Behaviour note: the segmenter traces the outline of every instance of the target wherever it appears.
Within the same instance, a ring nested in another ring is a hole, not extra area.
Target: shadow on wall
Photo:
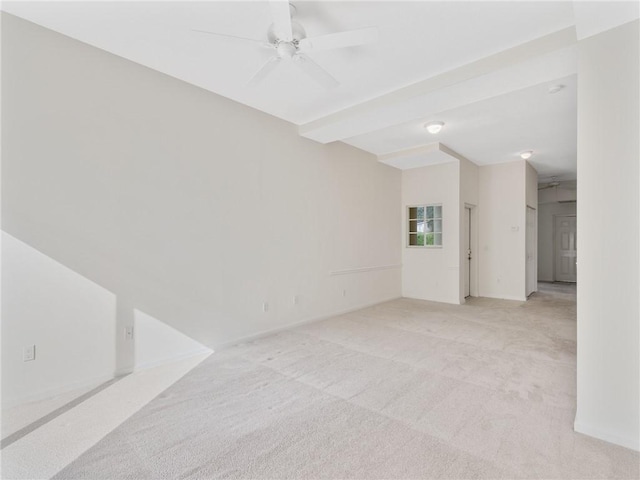
[[[141,369],[211,350],[158,320],[132,307],[126,316],[132,320],[124,329],[117,326],[122,305],[116,295],[7,233],[2,233],[2,403],[4,408],[57,395],[69,391],[109,380],[117,373],[126,373],[134,369]],[[35,358],[30,361],[26,355],[30,347],[35,347]],[[131,359],[128,364],[123,364],[122,357]]]
[[[135,328],[134,339],[134,369],[140,369],[149,368],[164,363],[207,352],[211,354],[212,350],[163,322],[135,308],[134,313],[134,324]]]

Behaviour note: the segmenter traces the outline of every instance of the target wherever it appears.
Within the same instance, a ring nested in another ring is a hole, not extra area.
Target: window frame
[[[424,204],[407,205],[406,208],[406,242],[405,248],[416,248],[439,249],[443,248],[444,238],[443,234],[444,226],[443,216],[444,218],[443,205],[440,203],[426,203]],[[413,208],[417,209],[420,208],[424,208],[424,220],[425,224],[429,220],[439,220],[441,223],[441,230],[439,231],[429,232],[435,234],[440,234],[441,243],[437,245],[426,245],[426,232],[424,232],[425,238],[425,245],[411,245],[410,243],[412,234],[424,233],[423,232],[411,232],[411,222],[414,221],[418,222],[421,219],[417,218],[412,219],[410,213]],[[435,217],[427,218],[427,207],[440,207],[440,217]]]

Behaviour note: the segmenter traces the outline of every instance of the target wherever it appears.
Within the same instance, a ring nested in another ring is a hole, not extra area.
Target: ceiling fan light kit
[[[543,190],[557,187],[561,184],[559,183],[561,182],[557,181],[557,177],[551,177],[550,181],[548,183],[539,185],[538,190]]]
[[[292,60],[295,65],[320,85],[328,89],[338,86],[339,82],[306,54],[315,51],[336,49],[367,44],[377,40],[378,27],[369,27],[353,30],[322,35],[315,37],[307,38],[305,29],[298,22],[293,20],[296,10],[295,6],[285,1],[279,0],[271,0],[269,4],[273,21],[267,32],[267,42],[214,32],[193,29],[193,31],[239,40],[251,41],[265,45],[275,50],[276,55],[269,59],[254,75],[248,82],[248,86],[256,85],[263,80],[278,66],[279,62]]]

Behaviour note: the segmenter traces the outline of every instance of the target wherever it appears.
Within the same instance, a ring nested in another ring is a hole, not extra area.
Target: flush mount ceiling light
[[[444,125],[444,122],[440,121],[436,121],[434,122],[430,122],[425,124],[424,126],[430,134],[435,134],[439,133],[442,129]]]
[[[548,92],[549,94],[553,94],[557,93],[566,87],[564,86],[566,85],[558,84],[550,87],[549,86]]]
[[[533,151],[529,150],[530,151],[524,151],[520,153],[520,157],[526,160],[532,157]]]

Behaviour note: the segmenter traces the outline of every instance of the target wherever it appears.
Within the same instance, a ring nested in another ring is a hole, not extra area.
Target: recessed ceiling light
[[[549,94],[553,94],[557,93],[566,87],[564,86],[566,85],[558,84],[550,87],[549,86],[548,92]]]
[[[434,121],[436,122],[431,122],[424,125],[428,132],[432,134],[436,134],[440,132],[444,126],[444,122],[440,121]]]
[[[533,151],[524,151],[520,153],[521,158],[526,160],[532,157]]]

